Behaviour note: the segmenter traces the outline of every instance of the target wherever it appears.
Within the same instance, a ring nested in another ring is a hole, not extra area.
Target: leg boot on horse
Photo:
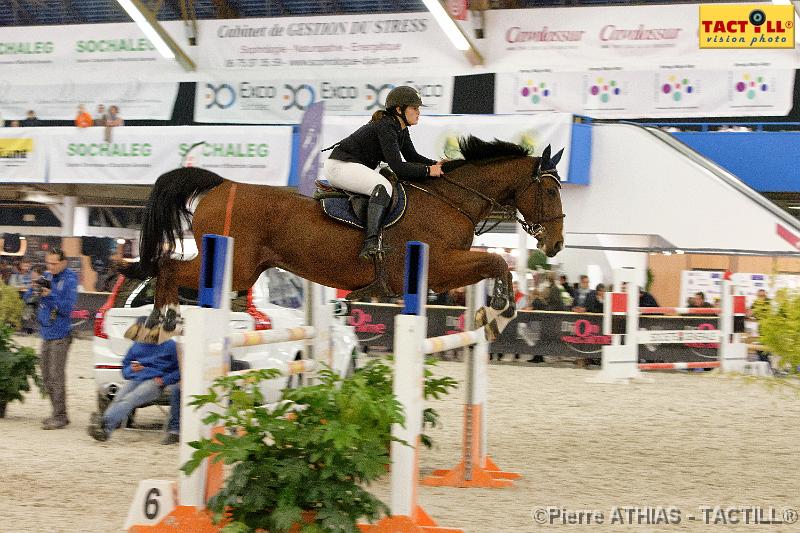
[[[363,247],[358,257],[363,261],[371,261],[375,258],[380,259],[380,255],[384,255],[388,252],[383,246],[382,233],[385,217],[389,209],[391,202],[391,198],[383,185],[376,185],[370,196],[367,209],[366,232],[366,236]]]

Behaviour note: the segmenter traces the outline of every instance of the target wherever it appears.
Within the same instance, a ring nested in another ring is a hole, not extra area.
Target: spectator
[[[116,395],[104,414],[92,413],[87,431],[94,439],[103,442],[108,440],[112,434],[131,414],[135,409],[152,403],[160,398],[165,388],[178,383],[180,376],[177,346],[174,340],[171,339],[161,344],[134,342],[128,350],[123,360],[122,373],[127,382]],[[177,427],[173,427],[173,404],[171,399],[170,421],[165,444],[170,434],[177,434]],[[180,393],[177,392],[178,413],[180,408]],[[169,394],[174,395],[178,387],[172,387]]]
[[[655,298],[648,292],[643,289],[640,286],[639,291],[639,307],[659,307],[659,305]]]
[[[170,411],[169,420],[167,426],[167,433],[160,443],[163,445],[170,445],[180,443],[180,422],[181,400],[181,395],[180,382],[166,387],[170,395]]]
[[[758,336],[758,323],[764,315],[770,311],[771,302],[765,289],[759,289],[755,299],[750,307],[747,314],[756,320],[754,335]],[[770,363],[769,354],[763,350],[757,350],[756,353],[758,360]]]
[[[21,124],[22,127],[35,127],[40,125],[40,122],[36,115],[35,111],[29,110],[26,117]]]
[[[690,307],[697,308],[711,308],[712,304],[707,301],[706,300],[704,292],[697,292],[693,297]]]
[[[576,296],[576,290],[569,284],[568,279],[566,275],[560,275],[559,280],[561,285],[564,289],[574,300]]]
[[[580,275],[580,285],[575,294],[572,311],[575,312],[586,312],[587,304],[587,299],[592,291],[591,291],[589,283],[589,277],[586,275]]]
[[[111,127],[116,127],[124,125],[124,121],[120,114],[119,106],[113,105],[109,107],[108,114],[106,120],[106,126]]]
[[[31,266],[30,262],[23,258],[18,265],[17,270],[9,277],[9,285],[17,288],[20,292],[25,293],[31,288]]]
[[[106,127],[107,116],[105,106],[102,104],[98,104],[96,113],[94,117],[93,124],[96,126],[101,126]]]
[[[18,120],[12,120],[9,127],[20,127],[20,121]]]
[[[109,107],[105,122],[105,131],[104,138],[106,142],[112,142],[112,129],[115,127],[124,126],[124,121],[119,114],[119,109],[117,105],[113,105]]]
[[[63,251],[53,247],[46,255],[46,265],[50,276],[40,278],[37,283],[42,286],[37,318],[42,339],[40,362],[43,381],[52,405],[52,416],[44,420],[42,428],[46,430],[61,429],[69,424],[66,402],[66,382],[65,375],[68,352],[72,341],[71,328],[71,316],[77,297],[77,275],[67,267],[67,260]]]
[[[599,283],[596,287],[594,291],[592,291],[586,301],[586,312],[595,313],[603,313],[604,299],[606,290],[604,283]]]
[[[81,104],[78,107],[78,113],[75,119],[75,123],[76,127],[81,128],[85,128],[93,126],[93,120],[91,115],[86,109],[85,105]]]

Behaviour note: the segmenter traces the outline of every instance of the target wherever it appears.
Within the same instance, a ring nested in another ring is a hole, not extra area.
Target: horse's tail
[[[160,176],[154,185],[146,204],[140,237],[140,256],[139,271],[147,276],[156,276],[158,272],[159,262],[162,257],[169,256],[175,249],[175,242],[183,236],[183,228],[190,225],[192,215],[188,207],[190,201],[199,195],[221,184],[224,179],[214,173],[197,167],[189,167],[175,169]]]

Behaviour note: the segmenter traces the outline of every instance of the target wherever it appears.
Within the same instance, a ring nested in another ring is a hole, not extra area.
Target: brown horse
[[[162,322],[159,310],[164,313],[163,330],[174,330],[177,317],[178,286],[197,287],[201,260],[177,261],[169,256],[189,223],[198,245],[203,234],[226,234],[234,239],[232,290],[247,290],[268,267],[280,267],[321,285],[356,291],[357,297],[384,287],[396,294],[402,293],[406,241],[425,241],[429,246],[429,287],[437,293],[493,277],[496,281],[491,305],[508,317],[515,315],[511,278],[507,262],[497,254],[470,250],[477,224],[494,209],[505,209],[512,215],[518,209],[523,219],[516,217],[528,233],[537,237],[539,249],[551,257],[563,248],[563,216],[560,197],[560,182],[556,169],[561,152],[551,159],[549,146],[540,158],[530,156],[524,147],[502,141],[486,142],[471,136],[459,142],[464,159],[445,163],[445,176],[420,183],[405,183],[409,203],[400,222],[384,231],[383,242],[389,251],[382,262],[364,263],[357,258],[363,239],[363,232],[325,216],[318,202],[287,188],[236,183],[199,168],[178,168],[159,177],[148,200],[140,241],[140,269],[147,275],[157,277],[154,313],[148,321],[148,328]],[[188,206],[199,199],[192,215]]]

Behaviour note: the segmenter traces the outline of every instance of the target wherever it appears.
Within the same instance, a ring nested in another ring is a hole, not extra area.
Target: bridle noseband
[[[474,220],[472,216],[447,198],[411,182],[402,182],[405,184],[437,198],[455,209],[469,220],[475,228],[475,235],[479,236],[492,230],[504,220],[516,219],[526,233],[539,240],[546,236],[546,227],[542,224],[565,218],[564,213],[548,218],[541,218],[544,205],[544,187],[540,187],[536,202],[536,210],[541,216],[536,222],[529,222],[517,216],[517,207],[512,205],[503,205],[479,191],[450,179],[447,175],[442,174],[441,178],[447,182],[472,193],[490,204],[492,210],[503,212],[503,217],[487,228],[488,221],[484,220],[479,229],[480,220]],[[561,184],[555,168],[541,171],[541,166],[531,177],[531,181],[516,196],[520,195],[533,185],[542,183],[543,178],[552,178],[561,189]]]

